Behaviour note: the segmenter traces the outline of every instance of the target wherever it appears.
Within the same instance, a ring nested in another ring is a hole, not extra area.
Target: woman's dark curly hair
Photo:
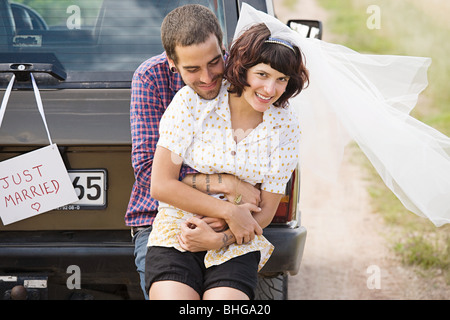
[[[300,50],[297,46],[293,46],[294,50],[283,45],[275,43],[268,43],[264,42],[271,36],[270,31],[263,22],[253,26],[247,30],[237,39],[233,43],[230,50],[225,69],[224,76],[231,85],[229,91],[241,97],[244,87],[250,86],[247,82],[247,73],[248,69],[260,63],[268,64],[274,69],[290,77],[285,91],[274,104],[276,107],[285,107],[288,103],[288,99],[300,93],[309,81],[308,72],[304,64],[302,54]]]

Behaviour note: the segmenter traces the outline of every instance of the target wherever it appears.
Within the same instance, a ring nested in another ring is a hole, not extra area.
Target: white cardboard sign
[[[77,201],[78,199],[56,144],[53,144],[11,159],[0,162],[0,215],[4,225],[10,224],[54,209],[61,206]]]
[[[41,115],[50,142],[49,146],[0,162],[0,217],[4,225],[10,224],[51,210],[79,200],[77,196],[56,144],[53,144],[47,124],[40,94],[32,73],[30,74],[38,109]],[[0,109],[0,127],[1,125],[10,94],[16,77],[13,75],[5,93]]]

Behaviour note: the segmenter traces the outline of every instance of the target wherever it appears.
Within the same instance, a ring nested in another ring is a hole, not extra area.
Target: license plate
[[[84,169],[82,170],[68,170],[68,173],[79,200],[68,206],[61,209],[71,210],[102,209],[107,207],[107,171],[104,169]]]

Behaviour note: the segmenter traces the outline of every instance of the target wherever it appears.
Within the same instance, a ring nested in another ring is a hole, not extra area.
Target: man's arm
[[[130,114],[130,119],[132,142],[132,163],[134,170],[136,181],[142,188],[150,188],[151,178],[151,171],[154,153],[159,136],[158,128],[160,119],[162,115],[162,103],[158,98],[157,90],[156,86],[152,86],[148,83],[150,80],[142,76],[140,72],[136,72],[133,77],[132,88]],[[146,112],[147,108],[151,108],[152,112]]]

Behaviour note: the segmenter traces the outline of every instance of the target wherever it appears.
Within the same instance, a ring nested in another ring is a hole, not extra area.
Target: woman
[[[159,210],[150,238],[146,262],[147,287],[150,299],[251,299],[256,286],[257,272],[269,258],[274,247],[261,235],[255,235],[253,239],[236,239],[230,229],[213,234],[209,250],[201,252],[185,252],[179,236],[182,224],[188,222],[196,224],[194,213],[202,213],[200,208],[192,208],[193,214],[176,208],[187,208],[186,204],[178,202],[175,190],[182,184],[178,180],[180,166],[182,161],[202,173],[230,173],[242,180],[261,187],[261,198],[260,209],[242,202],[238,195],[233,203],[216,200],[222,207],[230,206],[254,213],[254,218],[263,229],[273,218],[288,181],[298,161],[300,131],[297,117],[288,106],[287,100],[300,92],[309,80],[299,48],[283,40],[270,37],[270,32],[264,24],[257,24],[242,34],[234,43],[230,51],[221,90],[217,98],[213,100],[203,100],[189,87],[183,88],[176,96],[162,118],[160,129],[160,137],[155,154],[152,176],[152,196],[160,201]]]

